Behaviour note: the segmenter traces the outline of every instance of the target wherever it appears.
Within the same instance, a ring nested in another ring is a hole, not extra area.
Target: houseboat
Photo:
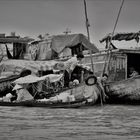
[[[139,77],[140,71],[140,66],[139,62],[140,58],[140,50],[138,47],[126,49],[117,49],[111,41],[110,43],[110,39],[119,41],[123,40],[125,41],[136,40],[138,44],[139,40],[139,37],[140,33],[136,32],[137,33],[115,33],[113,37],[111,37],[111,34],[108,35],[101,40],[101,42],[106,42],[106,50],[99,53],[93,54],[93,58],[95,75],[100,76],[101,76],[103,72],[108,74],[108,82],[107,82],[105,87],[106,93],[107,94],[109,98],[107,102],[110,103],[139,104],[140,102],[140,75]],[[110,44],[111,48],[108,48],[108,44]],[[86,58],[85,63],[89,62]],[[133,76],[132,72],[132,69],[135,74]]]
[[[20,52],[23,53],[16,59],[13,58],[15,57],[7,57],[10,58],[6,61],[2,61],[0,66],[5,70],[3,71],[11,71],[15,72],[15,69],[19,76],[20,76],[20,72],[25,68],[31,70],[34,75],[34,76],[37,74],[41,67],[45,68],[45,71],[52,70],[55,64],[62,61],[63,62],[68,59],[74,55],[86,51],[87,53],[89,48],[90,49],[94,52],[98,52],[99,51],[94,44],[90,43],[86,37],[84,35],[80,34],[75,34],[77,35],[66,35],[54,36],[51,43],[47,40],[43,40],[35,41],[29,43],[25,46],[24,51]],[[61,80],[55,82],[49,83],[49,86],[46,82],[46,80],[44,80],[43,84],[41,84],[42,88],[46,88],[44,92],[48,93],[45,98],[48,98],[52,96],[56,96],[59,94],[63,93],[63,92],[76,94],[75,96],[81,95],[85,93],[85,96],[84,101],[86,98],[86,103],[88,102],[87,97],[88,99],[87,94],[89,93],[93,94],[93,87],[89,87],[86,85],[82,83],[78,86],[66,89],[60,83]],[[39,93],[37,86],[39,81],[28,83],[28,81],[25,82],[29,84],[34,88],[30,89],[31,93],[35,100],[38,98],[36,93]],[[100,95],[98,94],[100,90],[95,85],[95,90],[97,90],[93,96],[91,100],[92,100],[92,104],[95,104],[99,98]],[[36,101],[37,102],[26,102],[31,105],[29,106],[44,106],[40,103],[43,103],[46,107],[51,105],[45,103],[41,101],[40,102]],[[73,102],[67,102],[63,104],[58,104],[59,105],[71,107],[76,107],[77,105],[77,100]],[[53,61],[51,56],[48,59],[48,55],[46,55],[51,48],[51,54],[56,54],[52,56],[54,57]],[[19,103],[11,102],[12,106],[18,105],[25,106],[25,103]],[[1,105],[10,105],[10,103],[5,102],[1,100]],[[85,70],[86,71],[83,77],[85,80],[89,73]],[[78,106],[80,105],[79,104],[83,103],[83,98],[80,102],[78,98]],[[4,90],[4,94],[0,94],[2,98],[5,93],[5,95],[7,94]],[[33,79],[39,79],[43,77],[34,77]],[[8,50],[7,48],[7,55],[11,56]],[[14,80],[13,78],[11,82],[13,85],[12,81],[17,79],[18,81],[17,76]],[[81,73],[82,69],[77,72]],[[50,74],[49,73],[48,77],[52,75]],[[12,68],[14,70],[12,70],[8,68]],[[70,103],[70,106],[66,105]],[[57,104],[56,105],[52,104],[57,107]],[[19,79],[22,77],[18,77]],[[22,78],[22,82],[24,81]],[[15,50],[12,51],[15,52]],[[45,85],[45,87],[42,86]],[[69,51],[66,50],[68,49]],[[15,53],[18,54],[20,53]],[[56,74],[51,74],[54,75]]]

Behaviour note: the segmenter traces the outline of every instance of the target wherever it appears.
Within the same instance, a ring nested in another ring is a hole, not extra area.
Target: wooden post
[[[88,38],[89,42],[90,40],[89,27],[90,25],[88,20],[87,11],[86,5],[86,1],[84,0],[85,14],[86,22],[86,26]],[[90,50],[89,49],[90,53],[91,63],[93,73],[94,75],[94,68],[92,56],[92,51]]]

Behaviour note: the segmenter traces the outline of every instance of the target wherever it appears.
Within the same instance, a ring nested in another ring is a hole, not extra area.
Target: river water
[[[124,140],[140,139],[140,110],[139,106],[119,105],[104,105],[103,107],[99,106],[94,106],[89,108],[73,109],[54,109],[27,107],[0,107],[0,140],[108,140],[112,139],[115,140],[119,139]]]

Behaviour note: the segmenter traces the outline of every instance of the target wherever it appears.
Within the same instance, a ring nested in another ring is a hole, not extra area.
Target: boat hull
[[[74,95],[76,99],[75,101],[71,101],[63,102],[59,100],[51,101],[53,100],[48,101],[32,100],[28,101],[14,102],[6,102],[2,101],[0,102],[0,106],[17,106],[34,107],[39,107],[56,108],[78,108],[83,107],[92,106],[96,104],[98,104],[99,94],[100,91],[96,85],[92,86],[81,85],[72,89],[68,89],[68,90],[64,92],[69,92],[73,94]],[[90,102],[88,102],[89,97],[93,100]]]
[[[127,80],[120,81],[116,82],[112,82],[106,85],[105,87],[106,93],[108,96],[109,97],[108,102],[111,103],[118,103],[135,104],[140,104],[140,76],[138,76],[136,77],[127,79]]]
[[[44,102],[32,101],[24,101],[22,102],[0,102],[0,106],[17,106],[32,107],[40,107],[55,108],[78,108],[84,105],[86,104],[83,102],[79,102],[75,103],[77,102],[73,103],[75,102],[71,103],[48,103]]]
[[[84,101],[69,102],[64,103],[60,102],[47,103],[45,102],[31,101],[15,102],[0,102],[0,106],[9,106],[13,107],[17,106],[28,107],[39,107],[54,108],[77,108],[91,106],[96,105],[93,103],[87,103],[86,100],[82,100]]]

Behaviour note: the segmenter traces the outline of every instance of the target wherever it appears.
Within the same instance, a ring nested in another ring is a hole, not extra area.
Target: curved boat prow
[[[123,103],[124,105],[124,103],[128,104],[126,103],[133,104],[140,104],[140,75],[132,78],[129,78],[126,80],[114,82],[112,82],[106,85],[106,90],[107,94],[110,98],[109,97],[109,102],[114,103]]]

